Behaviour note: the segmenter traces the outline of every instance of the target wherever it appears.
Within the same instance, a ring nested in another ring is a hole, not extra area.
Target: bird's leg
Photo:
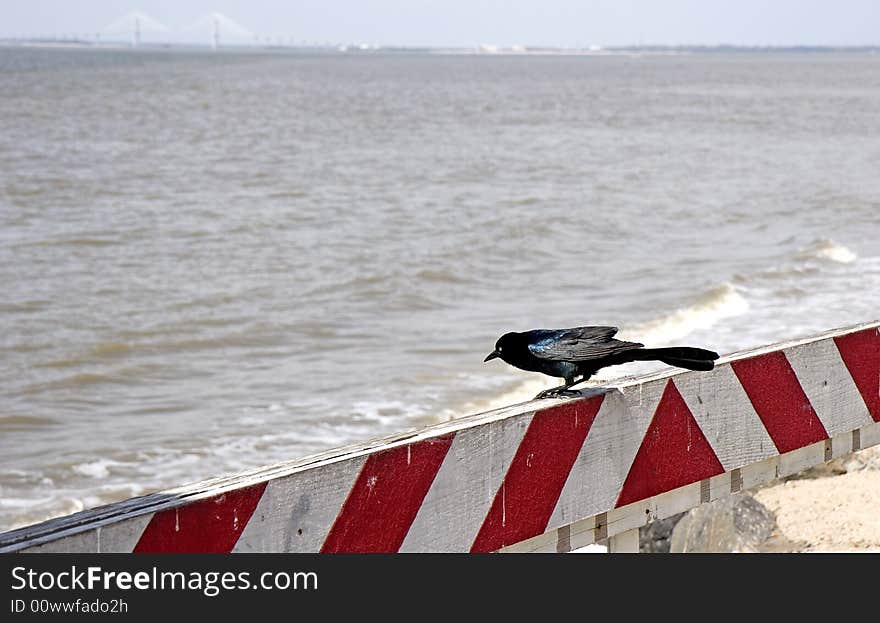
[[[540,392],[536,395],[534,399],[537,400],[554,397],[559,397],[565,395],[573,395],[579,392],[568,390],[566,385],[562,385],[557,387],[547,389]]]
[[[579,380],[575,381],[574,377],[566,378],[563,385],[545,390],[536,395],[535,400],[539,399],[564,396],[579,396],[581,392],[574,390],[570,390],[569,388],[588,379],[589,375],[584,375]]]
[[[566,379],[566,383],[563,387],[565,390],[575,385],[579,384],[588,380],[591,375],[587,374],[583,374],[579,380],[575,381],[573,377],[570,379]]]

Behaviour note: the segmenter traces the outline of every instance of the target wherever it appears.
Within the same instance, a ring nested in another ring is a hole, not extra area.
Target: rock
[[[847,473],[864,470],[880,470],[880,446],[874,446],[856,452],[839,459],[843,464],[843,470]]]
[[[718,500],[704,504],[687,512],[675,526],[670,537],[670,552],[676,553],[693,552],[756,552],[775,530],[776,522],[773,513],[747,493],[740,493]]]
[[[679,513],[670,517],[654,521],[639,528],[639,551],[642,553],[668,553],[670,550],[670,538],[675,526],[686,513]]]

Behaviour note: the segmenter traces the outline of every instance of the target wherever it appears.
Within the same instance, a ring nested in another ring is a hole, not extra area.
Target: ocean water
[[[483,359],[504,331],[610,323],[648,346],[692,345],[728,352],[880,318],[880,57],[851,54],[634,55],[570,57],[137,52],[6,48],[0,56],[0,530],[151,491],[287,459],[520,401],[556,382]],[[608,379],[645,370],[632,364],[599,372]]]

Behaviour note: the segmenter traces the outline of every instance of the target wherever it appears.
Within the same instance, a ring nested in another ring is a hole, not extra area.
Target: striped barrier
[[[638,547],[632,532],[641,525],[880,442],[880,323],[876,322],[724,357],[712,372],[667,371],[585,390],[579,399],[534,401],[295,461],[140,497],[0,534],[0,552],[419,552],[566,551],[608,538],[613,552]]]

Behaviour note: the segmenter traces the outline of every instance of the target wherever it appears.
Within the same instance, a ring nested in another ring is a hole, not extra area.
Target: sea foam
[[[691,306],[679,309],[662,317],[624,329],[618,336],[619,338],[641,342],[650,347],[666,345],[685,337],[694,331],[709,328],[724,319],[747,313],[750,307],[749,302],[733,284],[725,283],[704,293]]]
[[[858,259],[857,254],[848,248],[830,239],[819,239],[799,251],[796,256],[799,259],[817,259],[846,264],[851,263]]]

